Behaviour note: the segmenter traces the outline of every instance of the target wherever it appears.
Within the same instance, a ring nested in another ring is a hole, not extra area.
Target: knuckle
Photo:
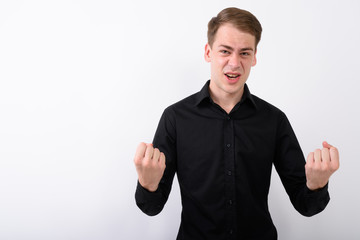
[[[320,166],[317,164],[315,165],[313,165],[312,168],[313,171],[319,171],[320,170]]]
[[[153,156],[157,158],[159,158],[157,157],[161,154],[160,153],[159,149],[155,148],[154,151],[154,152]]]
[[[335,171],[339,169],[339,164],[332,164],[331,167],[331,169]]]
[[[134,161],[135,165],[140,165],[142,161],[141,160],[140,158],[136,157],[135,159],[134,157]]]
[[[333,155],[338,155],[339,154],[337,149],[335,147],[334,149],[330,149],[330,153]]]
[[[147,162],[151,159],[147,156],[146,156],[140,161],[143,162]]]
[[[142,142],[140,143],[139,144],[137,148],[137,150],[138,152],[145,151],[146,147],[146,144]]]
[[[328,171],[329,170],[329,166],[326,164],[322,164],[320,170],[323,171]]]
[[[164,163],[160,165],[160,167],[163,171],[166,167],[166,164]]]
[[[331,147],[330,150],[330,151],[334,151],[337,152],[339,150],[335,147]]]
[[[148,169],[152,167],[152,165],[150,161],[144,161],[142,164],[143,167]]]

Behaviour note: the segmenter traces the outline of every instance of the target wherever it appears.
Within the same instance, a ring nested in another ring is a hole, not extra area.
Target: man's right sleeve
[[[154,147],[159,149],[160,151],[164,153],[166,160],[166,167],[158,188],[155,192],[151,192],[141,186],[142,185],[138,182],[135,194],[135,198],[137,206],[146,214],[150,216],[154,216],[161,212],[167,200],[170,193],[175,172],[176,172],[176,139],[175,116],[174,112],[169,108],[167,108],[162,115],[160,120],[154,137],[153,144]]]

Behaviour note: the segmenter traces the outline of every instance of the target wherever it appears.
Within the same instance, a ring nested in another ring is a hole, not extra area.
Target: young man
[[[211,78],[199,92],[167,108],[162,115],[152,144],[141,143],[137,148],[134,160],[139,179],[135,197],[138,207],[147,215],[154,215],[160,212],[168,198],[171,188],[174,174],[177,173],[182,199],[182,217],[177,239],[193,240],[208,239],[251,239],[272,240],[277,239],[277,233],[270,216],[267,203],[272,165],[274,164],[293,205],[302,215],[309,216],[319,213],[325,208],[329,200],[327,184],[331,174],[339,168],[339,155],[337,149],[324,141],[322,150],[318,149],[308,155],[306,163],[298,142],[289,122],[284,113],[270,104],[251,94],[246,84],[251,69],[256,63],[257,44],[260,40],[262,28],[257,19],[249,12],[235,8],[227,8],[222,11],[208,23],[208,42],[205,47],[205,60],[211,64]]]

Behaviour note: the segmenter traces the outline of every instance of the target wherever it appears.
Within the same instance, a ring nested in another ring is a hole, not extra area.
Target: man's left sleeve
[[[307,188],[306,184],[305,165],[305,159],[297,139],[288,119],[282,111],[279,117],[278,127],[277,125],[276,152],[274,163],[275,167],[278,173],[292,204],[298,212],[305,216],[312,216],[324,210],[330,199],[328,191],[328,183],[324,188],[313,191]]]

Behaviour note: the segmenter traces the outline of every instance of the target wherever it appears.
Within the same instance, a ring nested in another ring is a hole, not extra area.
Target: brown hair
[[[256,48],[261,38],[262,28],[260,23],[254,15],[247,11],[233,7],[231,8],[227,8],[223,10],[215,17],[210,20],[208,24],[208,30],[207,35],[208,39],[208,43],[211,48],[215,40],[216,33],[220,26],[226,23],[230,23],[234,25],[238,29],[245,32],[249,33],[255,37],[255,48]]]

